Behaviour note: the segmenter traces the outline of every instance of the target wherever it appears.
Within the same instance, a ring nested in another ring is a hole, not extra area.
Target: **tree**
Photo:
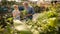
[[[29,1],[27,0],[20,0],[23,1]]]
[[[2,4],[5,5],[7,4],[7,0],[2,0]]]

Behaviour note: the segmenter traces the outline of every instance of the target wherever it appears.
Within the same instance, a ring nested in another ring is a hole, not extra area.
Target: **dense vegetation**
[[[1,17],[2,19],[0,22],[1,24],[4,20],[4,23],[8,24],[5,26],[6,25],[2,26],[4,25],[0,25],[0,34],[14,34],[18,32],[19,34],[30,34],[34,33],[32,34],[59,34],[60,32],[60,13],[59,15],[60,11],[60,5],[59,4],[53,7],[54,6],[51,6],[47,7],[50,9],[48,11],[44,10],[43,12],[39,13],[39,16],[36,21],[29,20],[25,23],[29,26],[30,33],[29,31],[22,31],[19,33],[19,31],[14,30],[13,25],[13,19],[11,15],[12,14],[7,14]],[[23,14],[24,12],[24,16],[26,12],[24,10]],[[6,26],[5,27],[5,28],[2,27]],[[31,33],[31,32],[32,32],[32,33]]]

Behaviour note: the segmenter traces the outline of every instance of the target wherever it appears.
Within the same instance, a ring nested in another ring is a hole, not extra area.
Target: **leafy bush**
[[[34,33],[34,32],[36,33],[37,32],[37,33],[40,33],[40,34],[58,34],[55,32],[58,31],[58,26],[57,26],[57,15],[59,15],[55,12],[53,11],[44,12],[40,14],[40,16],[38,18],[36,22],[33,21],[28,21],[27,25],[28,25],[32,32]],[[35,31],[36,31],[36,32]]]
[[[38,17],[36,22],[31,20],[26,21],[26,25],[28,25],[28,28],[29,28],[30,32],[27,32],[27,31],[16,31],[16,30],[14,30],[14,28],[11,27],[12,25],[10,23],[12,21],[12,17],[9,18],[7,18],[7,16],[4,16],[5,20],[6,21],[7,25],[5,29],[2,29],[0,28],[0,34],[2,32],[3,34],[14,34],[14,33],[19,33],[19,34],[29,34],[29,33],[32,34],[33,33],[33,34],[58,34],[59,30],[58,27],[60,27],[60,18],[59,18],[60,14],[57,11],[60,11],[56,8],[55,9],[52,9],[51,7],[50,11],[46,11],[39,14],[39,17]],[[24,15],[25,15],[25,12],[24,12]],[[9,21],[7,22],[7,21]],[[7,29],[5,30],[5,29]],[[31,33],[31,32],[33,32]],[[59,8],[60,9],[60,8]],[[6,18],[7,18],[7,19]]]

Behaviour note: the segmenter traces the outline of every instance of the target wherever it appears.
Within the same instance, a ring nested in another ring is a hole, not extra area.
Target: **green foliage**
[[[27,23],[32,32],[37,31],[41,34],[58,34],[55,32],[59,30],[56,29],[58,29],[58,25],[57,27],[58,22],[57,17],[58,17],[58,13],[54,11],[50,11],[46,12],[40,13],[40,15],[37,20],[36,22],[32,21],[28,21],[28,23]]]
[[[20,0],[23,1],[28,1],[26,0]]]
[[[25,16],[26,18],[27,12],[28,11],[24,10],[22,12],[21,10],[21,15],[20,15],[22,18],[23,20]]]
[[[7,4],[7,0],[2,0],[2,4],[5,5]]]
[[[20,34],[32,34],[32,32],[28,31],[20,31]]]
[[[6,29],[7,30],[3,29],[2,30],[0,25],[0,34],[2,32],[4,34],[11,34],[16,33],[21,34],[30,34],[34,33],[32,34],[57,34],[58,30],[58,27],[60,27],[60,17],[59,19],[60,15],[57,11],[60,11],[57,9],[60,9],[60,8],[57,8],[53,9],[53,7],[48,11],[46,11],[39,14],[39,17],[38,17],[36,22],[31,20],[29,20],[25,23],[27,24],[30,31],[17,31],[13,29],[15,28],[12,28],[12,24],[11,26],[10,21],[12,21],[13,18],[11,17],[7,19],[6,20],[7,16],[4,17],[6,21],[10,20],[8,21],[10,22],[6,22],[7,24]],[[23,15],[22,16],[27,14],[25,9],[23,12],[22,10]],[[4,31],[5,30],[5,33]],[[17,32],[15,32],[15,31],[16,31]],[[31,33],[31,32],[32,32],[32,33]]]
[[[27,15],[27,11],[25,10],[21,12],[23,12],[23,15],[27,16],[25,15]]]

